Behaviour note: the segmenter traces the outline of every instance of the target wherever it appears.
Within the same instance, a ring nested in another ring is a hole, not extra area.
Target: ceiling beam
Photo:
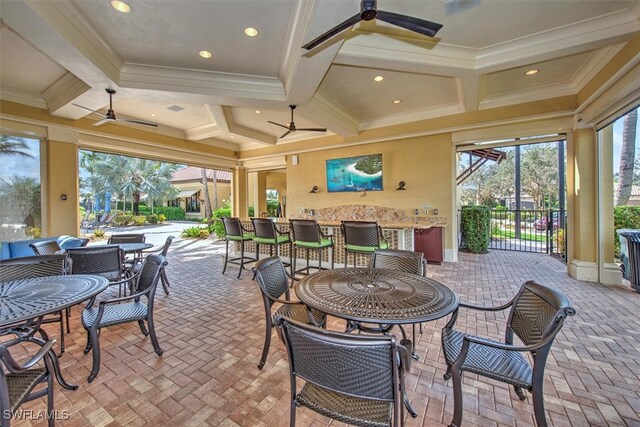
[[[317,123],[335,133],[344,136],[356,136],[359,132],[359,125],[360,121],[358,117],[334,101],[324,93],[318,90],[308,104],[299,106],[300,114],[304,117],[310,119],[315,123]]]

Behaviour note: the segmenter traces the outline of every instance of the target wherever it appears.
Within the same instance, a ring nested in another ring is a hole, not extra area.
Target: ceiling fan
[[[159,125],[156,123],[139,120],[124,118],[117,118],[112,106],[112,98],[116,91],[116,90],[110,88],[104,89],[109,95],[109,108],[106,114],[91,109],[78,104],[73,103],[73,105],[90,111],[103,117],[103,119],[95,123],[94,126],[99,126],[106,123],[111,122],[123,122],[139,124],[149,126],[157,127]]]
[[[360,13],[353,16],[303,46],[304,49],[310,50],[341,32],[363,20],[367,22],[376,18],[388,23],[431,37],[434,37],[437,32],[441,29],[442,25],[437,23],[391,12],[377,10],[377,0],[361,0]]]
[[[296,105],[288,105],[291,110],[291,122],[287,125],[283,125],[272,121],[268,121],[269,123],[274,124],[283,128],[288,129],[280,138],[286,137],[289,133],[297,131],[310,131],[325,132],[328,130],[325,128],[297,128],[294,121],[293,116]]]

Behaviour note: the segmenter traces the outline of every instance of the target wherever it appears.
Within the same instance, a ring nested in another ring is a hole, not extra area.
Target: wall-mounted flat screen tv
[[[382,175],[383,171],[382,166],[382,154],[367,155],[347,158],[334,159],[326,160],[326,165],[327,187],[328,192],[347,192],[370,191],[383,191],[383,186]]]

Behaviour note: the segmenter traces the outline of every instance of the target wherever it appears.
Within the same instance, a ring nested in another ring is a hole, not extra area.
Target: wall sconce
[[[399,184],[398,188],[395,190],[404,190],[402,191],[406,190],[405,186],[405,182],[404,181],[400,181]]]
[[[314,193],[314,194],[318,192],[318,186],[316,186],[314,185],[309,193]]]

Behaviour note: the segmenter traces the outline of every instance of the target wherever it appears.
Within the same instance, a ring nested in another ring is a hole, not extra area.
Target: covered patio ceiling
[[[0,93],[3,99],[47,109],[52,115],[72,119],[100,117],[72,104],[78,104],[104,112],[109,100],[104,88],[115,88],[114,108],[119,115],[161,124],[148,130],[237,151],[319,137],[318,133],[296,132],[280,140],[282,129],[268,122],[289,123],[288,104],[298,104],[295,120],[298,127],[328,127],[327,135],[352,136],[363,130],[431,118],[576,94],[630,38],[640,31],[640,2],[636,0],[598,1],[483,0],[475,7],[448,15],[445,0],[425,1],[379,0],[378,8],[442,23],[443,27],[433,39],[376,21],[362,23],[308,53],[301,46],[359,10],[358,0],[242,0],[215,0],[184,3],[176,0],[135,0],[128,15],[117,11],[106,1],[15,1],[2,3]],[[246,37],[244,29],[250,27],[258,29],[257,37]],[[209,49],[213,57],[205,60],[197,53]],[[539,73],[526,77],[525,71],[538,69]],[[374,76],[384,76],[384,80],[375,83]]]

